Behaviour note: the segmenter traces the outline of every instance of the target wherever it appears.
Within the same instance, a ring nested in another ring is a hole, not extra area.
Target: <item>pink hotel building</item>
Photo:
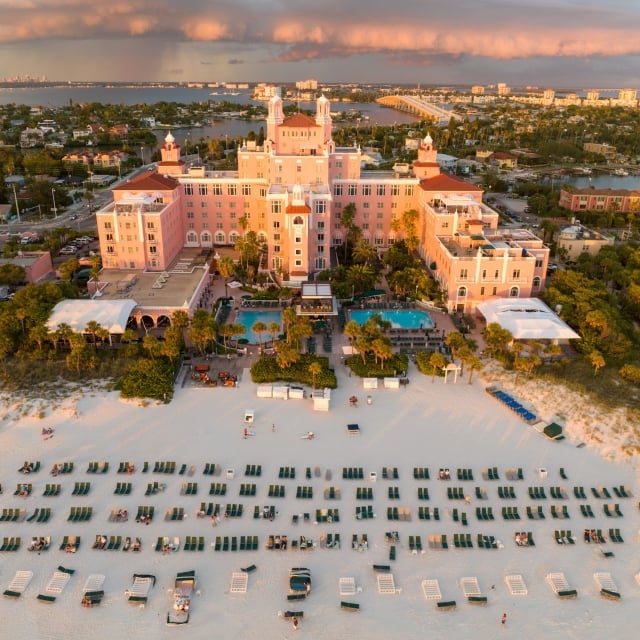
[[[356,206],[355,222],[362,230],[362,237],[381,252],[404,236],[394,221],[410,208],[418,211],[419,252],[444,291],[448,310],[472,312],[477,303],[496,297],[529,297],[539,293],[543,285],[550,249],[526,229],[498,230],[498,214],[482,203],[482,189],[441,172],[430,135],[422,140],[410,174],[362,170],[360,147],[337,147],[332,138],[330,103],[324,96],[317,100],[315,117],[301,114],[284,117],[281,98],[273,97],[269,103],[265,141],[262,147],[249,140],[237,149],[237,171],[210,171],[198,165],[187,169],[173,135],[167,134],[156,172],[148,172],[114,189],[114,201],[96,213],[104,269],[169,271],[184,247],[211,248],[234,244],[237,238],[251,229],[267,244],[265,268],[282,275],[281,279],[296,284],[313,278],[314,273],[330,266],[330,249],[344,243],[341,213],[350,202]]]

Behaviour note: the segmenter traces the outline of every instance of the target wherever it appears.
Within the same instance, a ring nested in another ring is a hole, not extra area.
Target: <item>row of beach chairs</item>
[[[258,536],[216,536],[214,544],[212,545],[215,551],[257,551],[259,548],[259,541]]]
[[[109,469],[109,462],[103,462],[93,461],[95,462],[90,462],[87,469],[87,473],[96,474],[107,473]]]
[[[44,523],[49,521],[52,512],[51,508],[36,508],[32,514],[26,519],[27,522],[31,522]]]
[[[80,507],[71,507],[67,520],[71,522],[86,522],[90,520],[93,514],[93,507],[89,506],[82,506]]]
[[[18,522],[24,520],[26,516],[26,510],[18,508],[3,508],[0,517],[0,522]]]

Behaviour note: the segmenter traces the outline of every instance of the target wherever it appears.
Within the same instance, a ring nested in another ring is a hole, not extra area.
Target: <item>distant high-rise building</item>
[[[498,83],[497,87],[499,96],[506,96],[510,94],[511,90],[509,86],[504,83]]]
[[[483,95],[485,90],[484,86],[482,85],[473,85],[471,88],[471,93],[474,95]]]
[[[600,96],[599,90],[591,89],[587,91],[586,96],[586,100],[589,101],[595,101],[599,100]]]
[[[551,89],[545,89],[543,93],[543,100],[545,104],[553,104],[555,97],[555,90]]]
[[[621,102],[634,103],[637,99],[637,91],[634,89],[625,88],[619,90],[618,95],[618,100]]]
[[[317,80],[313,79],[310,79],[302,81],[297,81],[295,85],[298,90],[305,91],[313,91],[317,90],[318,86]]]

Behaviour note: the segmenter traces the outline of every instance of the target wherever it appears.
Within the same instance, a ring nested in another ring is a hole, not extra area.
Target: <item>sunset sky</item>
[[[513,86],[536,85],[548,87],[603,88],[627,87],[640,89],[640,2],[631,0],[402,0],[163,0],[0,0],[0,78],[22,75],[45,76],[51,80],[290,82],[314,77],[321,82],[379,82],[437,84],[506,83]]]

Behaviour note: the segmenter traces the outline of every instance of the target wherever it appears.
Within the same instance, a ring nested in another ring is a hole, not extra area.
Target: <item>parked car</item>
[[[67,245],[60,250],[60,254],[63,255],[75,255],[77,251],[77,249],[75,246]]]

